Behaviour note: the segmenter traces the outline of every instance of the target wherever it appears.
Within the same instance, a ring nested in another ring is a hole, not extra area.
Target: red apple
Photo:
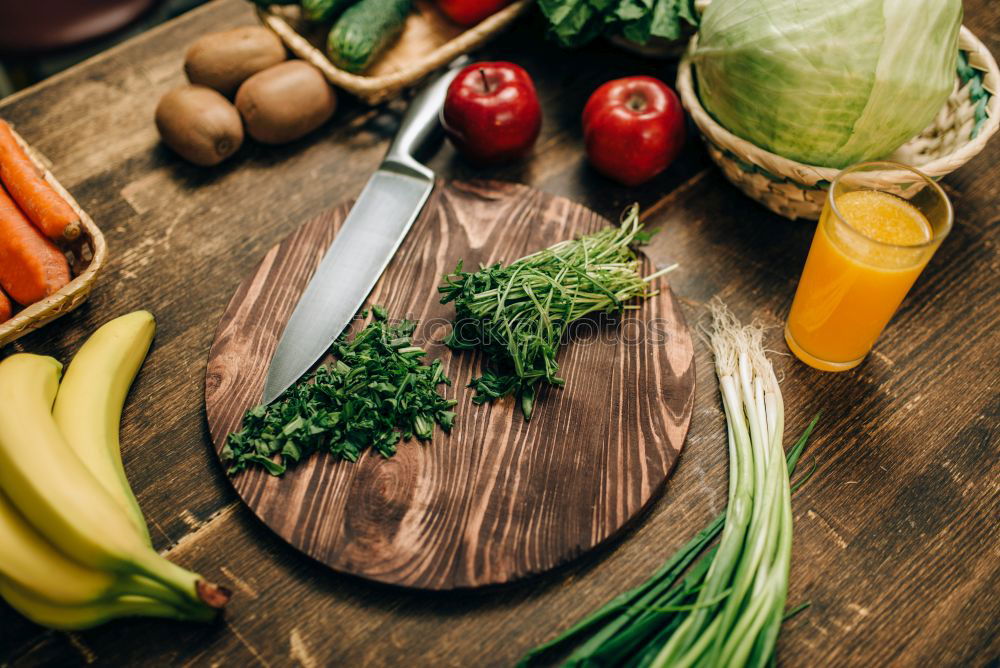
[[[511,2],[511,0],[438,0],[437,4],[442,13],[454,22],[464,26],[470,26],[478,23],[489,16],[495,13]]]
[[[516,64],[505,62],[480,62],[465,67],[449,86],[442,113],[442,124],[447,135],[460,153],[473,162],[484,164],[498,163],[521,157],[528,153],[539,135],[541,124],[541,109],[533,82],[525,70]]]
[[[664,170],[676,157],[683,145],[685,136],[684,115],[680,101],[672,89],[657,79],[647,76],[634,76],[606,82],[593,93],[585,106],[582,119],[587,156],[592,165],[603,174],[627,186],[636,186],[649,180]]]

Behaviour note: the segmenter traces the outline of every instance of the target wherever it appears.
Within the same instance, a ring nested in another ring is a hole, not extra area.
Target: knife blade
[[[434,172],[416,160],[415,153],[427,145],[439,129],[438,117],[448,86],[457,74],[462,63],[457,62],[431,83],[413,100],[402,121],[398,132],[378,170],[370,177],[295,307],[284,329],[269,366],[261,402],[268,405],[306,373],[326,352],[355,316],[397,250],[425,204],[434,187]]]

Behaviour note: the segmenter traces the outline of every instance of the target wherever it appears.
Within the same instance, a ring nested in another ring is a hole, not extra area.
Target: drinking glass
[[[842,371],[855,367],[864,359],[922,270],[952,227],[953,210],[941,186],[918,170],[892,161],[864,162],[842,170],[831,184],[786,324],[785,337],[790,350],[802,361],[815,368],[828,371]],[[872,171],[882,172],[879,189],[870,187]]]

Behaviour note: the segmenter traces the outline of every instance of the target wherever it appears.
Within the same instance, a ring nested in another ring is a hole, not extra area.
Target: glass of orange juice
[[[952,205],[938,184],[914,168],[891,162],[867,162],[844,169],[831,184],[785,327],[785,339],[792,352],[805,363],[820,370],[841,371],[855,367],[862,361],[953,224]],[[868,183],[874,170],[891,176],[882,189],[872,189]],[[891,192],[915,192],[908,200]]]

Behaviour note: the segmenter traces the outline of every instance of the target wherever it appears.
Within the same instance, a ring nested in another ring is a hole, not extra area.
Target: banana
[[[206,583],[198,576],[164,559],[149,547],[116,501],[90,472],[62,436],[50,412],[57,391],[61,365],[54,358],[21,353],[13,355],[0,362],[0,489],[29,522],[59,550],[91,569],[149,577],[188,597],[192,603],[222,607],[228,599],[228,592]]]
[[[0,595],[16,610],[35,623],[58,630],[71,631],[88,629],[119,617],[138,617],[143,616],[187,620],[199,619],[162,602],[144,596],[124,596],[114,599],[73,606],[57,606],[37,597],[5,578],[0,578]]]
[[[91,473],[125,512],[146,543],[150,543],[146,521],[126,477],[122,462],[119,437],[120,420],[127,393],[147,354],[155,331],[155,320],[149,311],[136,311],[108,322],[93,333],[76,354],[66,370],[57,393],[52,413],[61,434]]]
[[[15,585],[52,605],[75,606],[113,599],[125,595],[142,595],[176,605],[184,605],[184,601],[178,594],[158,583],[133,575],[119,575],[87,568],[78,564],[57,550],[29,524],[0,491],[0,575]]]

